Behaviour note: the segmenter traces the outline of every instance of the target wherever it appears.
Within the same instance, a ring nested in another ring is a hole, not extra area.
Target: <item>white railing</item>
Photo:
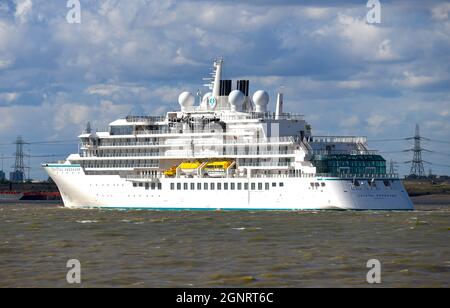
[[[159,164],[86,164],[82,164],[84,168],[89,169],[108,169],[127,168],[159,168]]]
[[[287,167],[292,165],[292,163],[290,162],[259,162],[255,163],[247,162],[241,162],[243,163],[239,163],[239,167],[281,167]]]
[[[149,124],[157,122],[162,122],[166,120],[166,116],[128,116],[124,119],[128,122],[135,123],[149,123]]]
[[[323,155],[321,156],[330,155],[340,155],[344,154],[349,155],[377,155],[379,151],[371,150],[349,150],[345,151],[345,150],[340,151],[336,150],[313,150],[308,152],[313,155]]]
[[[225,140],[221,139],[219,140],[197,139],[193,141],[195,146],[205,146],[214,145],[221,146],[248,145],[255,145],[277,143],[283,143],[292,144],[296,142],[295,137],[272,137],[268,138],[250,139]],[[139,141],[133,142],[121,142],[117,141],[111,142],[105,142],[103,138],[101,145],[95,146],[91,144],[81,143],[81,148],[89,148],[96,147],[100,148],[105,147],[142,146],[149,146],[147,147],[156,146],[176,146],[191,145],[192,140],[188,139],[184,139],[180,138],[170,139],[160,142],[143,142]]]
[[[341,175],[323,174],[303,173],[299,170],[290,170],[288,171],[282,171],[279,173],[253,173],[249,176],[246,174],[231,173],[229,176],[224,175],[222,178],[255,178],[259,179],[270,178],[337,178],[345,180],[362,180],[360,179],[371,180],[373,179],[378,180],[394,180],[399,179],[398,174],[377,174],[355,175]],[[162,177],[162,174],[158,172],[157,176],[155,175],[131,174],[126,176],[127,179],[146,180],[154,180]],[[195,176],[195,178],[209,178],[206,176]]]
[[[318,177],[335,177],[345,179],[362,179],[360,178],[369,179],[398,179],[400,175],[396,174],[392,174],[388,173],[386,174],[316,174],[313,176]]]
[[[361,136],[313,136],[312,138],[312,142],[323,143],[359,143],[366,144],[367,142],[367,137]]]
[[[212,157],[221,157],[226,156],[231,157],[240,156],[238,157],[251,156],[257,156],[288,155],[295,156],[295,150],[279,150],[263,151],[265,150],[255,151],[251,150],[247,151],[239,151],[227,150],[223,151],[219,146],[220,149],[212,150],[214,149],[209,150],[207,149],[198,151],[198,150],[193,151],[191,150],[169,150],[165,152],[153,152],[131,153],[100,153],[97,155],[82,153],[81,152],[80,157],[87,158],[100,158],[104,159],[108,158],[112,159],[129,158],[138,158],[147,157],[151,158],[158,157],[186,157],[190,158],[211,156]]]

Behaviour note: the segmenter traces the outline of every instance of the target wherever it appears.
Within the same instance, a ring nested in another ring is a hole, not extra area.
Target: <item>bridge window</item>
[[[133,126],[112,126],[110,131],[111,135],[132,135],[134,130]]]

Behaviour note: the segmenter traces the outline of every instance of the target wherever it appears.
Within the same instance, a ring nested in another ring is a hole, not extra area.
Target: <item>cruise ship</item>
[[[79,153],[70,155],[64,162],[42,164],[46,171],[58,186],[65,206],[71,208],[142,209],[156,210],[268,210],[272,211],[293,210],[413,210],[413,205],[398,176],[386,172],[386,160],[375,151],[369,149],[367,138],[352,136],[316,136],[302,115],[285,112],[284,93],[278,93],[271,99],[266,91],[258,90],[250,94],[250,80],[230,80],[222,78],[224,61],[214,60],[213,70],[205,85],[208,89],[206,94],[186,92],[181,93],[178,98],[179,110],[168,112],[162,116],[127,116],[110,123],[107,129],[95,131],[88,128],[79,136],[80,142]]]

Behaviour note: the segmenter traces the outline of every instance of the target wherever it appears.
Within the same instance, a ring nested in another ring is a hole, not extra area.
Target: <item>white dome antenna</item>
[[[233,111],[241,111],[243,107],[243,105],[245,101],[245,94],[242,92],[238,90],[231,91],[228,97],[228,102],[230,103],[232,112]]]
[[[181,111],[185,111],[190,107],[194,106],[195,102],[195,97],[192,93],[188,92],[184,92],[179,95],[178,101],[180,105],[181,109]]]
[[[262,90],[258,90],[260,91],[256,91],[253,96],[253,102],[255,103],[256,111],[256,112],[260,113],[264,113],[267,112],[267,108],[269,101],[269,95],[266,91]]]

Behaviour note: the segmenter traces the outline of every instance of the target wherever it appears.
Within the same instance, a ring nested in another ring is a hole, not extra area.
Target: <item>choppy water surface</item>
[[[382,264],[382,286],[395,287],[450,287],[450,205],[425,204],[417,206],[416,212],[172,212],[69,210],[54,205],[18,204],[14,205],[0,204],[0,287],[66,287],[66,262],[70,259],[79,259],[82,266],[82,287],[287,287],[366,286],[366,262],[370,259],[379,259]]]

